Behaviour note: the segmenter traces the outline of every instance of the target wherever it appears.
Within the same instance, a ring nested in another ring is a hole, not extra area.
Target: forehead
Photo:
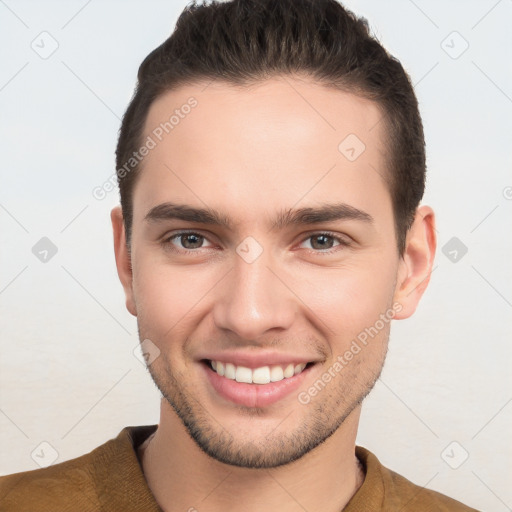
[[[149,209],[160,203],[170,201],[231,211],[242,221],[246,212],[261,213],[270,209],[295,205],[306,206],[320,202],[345,202],[359,208],[373,209],[376,217],[380,206],[389,212],[390,196],[385,180],[385,149],[382,133],[382,111],[376,103],[352,94],[325,87],[303,78],[275,77],[244,88],[217,81],[186,85],[165,93],[152,104],[145,123],[143,141],[152,140],[154,145],[142,161],[141,173],[134,190],[134,218],[142,218]]]

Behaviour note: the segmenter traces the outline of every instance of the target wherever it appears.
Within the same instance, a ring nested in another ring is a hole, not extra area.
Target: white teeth
[[[258,384],[265,384],[270,382],[270,370],[268,366],[264,366],[266,367],[261,367],[253,370],[252,373],[252,382]]]
[[[235,380],[236,374],[236,370],[235,366],[231,363],[226,363],[225,366],[225,372],[224,376],[229,379],[234,380]]]
[[[276,382],[281,380],[284,378],[284,374],[283,369],[279,366],[272,366],[270,369],[270,378],[271,382]]]
[[[237,366],[239,367],[236,367],[235,379],[237,382],[252,383],[252,373],[251,369],[246,367],[241,366]]]
[[[293,364],[289,364],[284,370],[284,377],[287,378],[292,377],[294,374],[294,370],[295,368]]]
[[[305,368],[306,364],[304,363],[300,364],[295,365],[294,372],[295,375],[301,373],[304,368]]]
[[[210,361],[211,368],[219,375],[241,383],[258,384],[266,384],[270,382],[278,382],[286,378],[289,378],[302,372],[306,366],[306,363],[294,364],[290,363],[284,367],[276,365],[259,367],[254,369],[242,366],[236,366],[231,363],[225,363],[218,361]]]

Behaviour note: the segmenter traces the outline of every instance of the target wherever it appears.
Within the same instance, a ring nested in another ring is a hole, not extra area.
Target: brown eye
[[[312,248],[321,250],[325,249],[329,249],[333,247],[334,241],[333,237],[325,234],[320,234],[318,235],[314,235],[310,238],[312,242],[311,243]]]
[[[162,244],[165,248],[178,253],[187,253],[199,252],[198,249],[204,249],[211,248],[212,245],[205,236],[195,232],[179,232],[168,236],[162,240]]]
[[[317,253],[325,253],[329,254],[335,251],[340,247],[347,247],[351,244],[343,238],[330,233],[316,233],[309,236],[301,243],[304,244],[308,244],[305,248]]]
[[[203,236],[193,233],[183,234],[179,235],[180,242],[185,249],[195,249],[201,247],[204,240]]]

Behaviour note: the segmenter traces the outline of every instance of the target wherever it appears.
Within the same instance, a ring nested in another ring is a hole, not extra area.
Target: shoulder
[[[94,466],[92,452],[80,457],[45,468],[32,470],[0,477],[0,498],[1,510],[7,512],[35,512],[78,510],[86,512],[100,509],[94,486]]]
[[[0,508],[2,512],[69,512],[73,511],[88,512],[103,510],[122,510],[126,512],[134,510],[158,510],[153,501],[137,459],[136,448],[144,439],[156,429],[156,424],[147,426],[126,427],[114,438],[109,440],[89,453],[67,461],[44,468],[8,475],[0,478]]]
[[[426,512],[478,512],[477,510],[439,492],[416,485],[404,477],[388,469],[389,487],[392,493],[400,497],[400,505],[404,507],[402,512],[415,512],[419,510]]]
[[[364,448],[357,446],[356,451],[357,457],[361,460],[367,471],[366,479],[361,489],[366,485],[380,495],[381,508],[378,510],[392,511],[399,510],[403,512],[416,512],[420,510],[424,512],[478,512],[477,510],[443,494],[417,485],[404,477],[382,465],[375,455]]]

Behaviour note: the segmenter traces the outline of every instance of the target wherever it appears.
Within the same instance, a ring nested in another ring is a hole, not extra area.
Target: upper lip
[[[237,351],[229,351],[225,350],[220,352],[206,354],[199,359],[203,360],[205,359],[227,363],[231,363],[237,366],[244,366],[252,369],[265,366],[280,365],[297,364],[313,362],[317,362],[319,360],[312,356],[308,357],[304,356],[280,353],[272,352],[260,352],[256,353]]]

